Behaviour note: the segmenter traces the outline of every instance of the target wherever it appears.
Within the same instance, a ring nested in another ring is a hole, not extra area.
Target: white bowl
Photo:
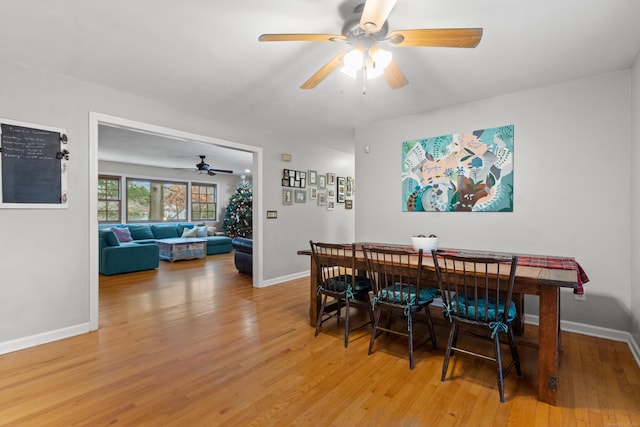
[[[412,245],[415,250],[423,249],[423,252],[429,253],[433,250],[437,250],[438,246],[438,237],[411,237]]]

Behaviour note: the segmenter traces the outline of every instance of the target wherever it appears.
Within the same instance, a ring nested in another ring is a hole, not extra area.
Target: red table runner
[[[518,255],[518,259],[517,265],[531,267],[555,269],[568,270],[575,270],[577,275],[577,285],[574,289],[574,294],[581,295],[585,294],[583,285],[589,281],[587,274],[577,261],[572,258],[562,257],[543,256],[533,255]],[[441,251],[448,253],[463,255],[467,254],[475,256],[482,255],[490,256],[503,255],[517,255],[517,254],[490,252],[475,250],[460,250],[456,249],[442,248]],[[361,243],[369,246],[380,247],[385,247],[408,250],[415,250],[410,246],[374,243]],[[430,256],[430,253],[425,253],[425,256]]]

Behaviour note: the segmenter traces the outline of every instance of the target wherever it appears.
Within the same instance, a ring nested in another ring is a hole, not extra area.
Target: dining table
[[[558,387],[558,375],[560,308],[560,288],[572,288],[575,294],[582,294],[584,290],[583,286],[589,279],[584,271],[574,258],[539,255],[525,255],[477,250],[448,248],[441,248],[442,251],[464,255],[502,256],[507,255],[519,255],[514,286],[514,294],[527,295],[537,295],[539,300],[537,395],[538,400],[555,406]],[[298,250],[297,255],[305,255],[310,257],[310,289],[309,322],[311,326],[315,327],[320,306],[320,300],[317,295],[318,274],[310,249]],[[363,242],[356,244],[355,266],[358,271],[366,272],[366,265],[362,245],[412,250],[418,255],[418,251],[409,246],[398,244]],[[421,282],[425,281],[437,287],[437,279],[431,252],[424,252],[423,257],[423,276]],[[336,265],[344,262],[346,267],[351,267],[351,260],[346,261],[336,259]]]

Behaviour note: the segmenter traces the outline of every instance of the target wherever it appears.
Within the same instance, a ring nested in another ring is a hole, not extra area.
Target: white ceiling
[[[201,113],[235,125],[297,136],[350,129],[377,120],[406,115],[631,67],[640,49],[640,0],[399,0],[389,18],[390,29],[481,27],[485,30],[482,40],[476,49],[410,47],[392,49],[395,61],[410,82],[408,86],[392,91],[382,79],[368,81],[366,94],[362,95],[362,85],[336,71],[314,90],[302,90],[298,87],[331,58],[348,47],[341,43],[283,42],[260,43],[256,40],[261,33],[340,33],[342,22],[359,0],[247,0],[225,1],[185,0],[3,0],[0,30],[0,58],[102,85]],[[214,167],[227,168],[218,162]]]
[[[190,170],[197,171],[196,164],[200,162],[200,155],[206,155],[205,161],[212,169],[219,169],[232,170],[234,175],[251,175],[253,155],[249,152],[225,148],[217,145],[179,138],[173,138],[153,133],[113,126],[99,125],[99,160],[137,164],[158,167]]]

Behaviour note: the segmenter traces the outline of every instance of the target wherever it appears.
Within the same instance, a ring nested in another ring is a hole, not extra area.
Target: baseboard
[[[24,349],[70,337],[82,334],[91,331],[90,323],[83,323],[85,324],[74,325],[74,326],[46,332],[13,340],[0,343],[0,355]]]
[[[257,287],[260,288],[269,286],[301,278],[310,276],[310,271],[304,271],[302,272],[296,273],[267,280],[262,281]]]
[[[569,332],[575,333],[627,343],[631,352],[635,359],[640,368],[640,348],[630,333],[626,331],[622,331],[575,322],[561,320],[561,330]],[[535,315],[525,314],[525,323],[536,325],[539,325],[539,317]]]

